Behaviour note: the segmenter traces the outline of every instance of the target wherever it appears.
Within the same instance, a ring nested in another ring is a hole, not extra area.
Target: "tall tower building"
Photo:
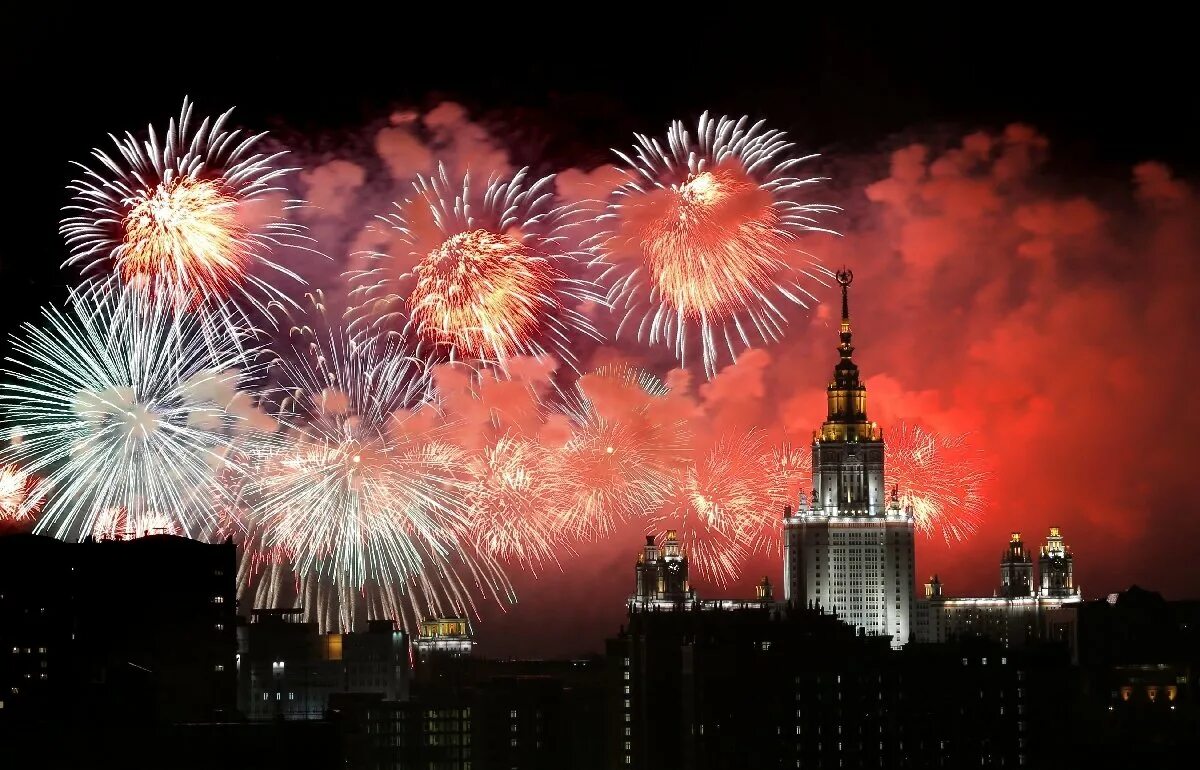
[[[1002,556],[1000,568],[1001,574],[1000,596],[1006,598],[1015,598],[1032,596],[1034,592],[1033,577],[1033,568],[1031,556],[1025,549],[1020,532],[1013,532],[1007,549]]]
[[[815,434],[812,450],[813,486],[811,499],[802,494],[798,510],[785,509],[785,599],[835,612],[842,620],[872,635],[891,635],[893,648],[909,641],[914,598],[914,521],[911,509],[902,509],[895,489],[888,495],[884,486],[885,445],[877,425],[866,418],[866,388],[854,360],[847,290],[854,275],[847,269],[836,274],[842,289],[842,313],[838,362],[827,393],[827,419]]]
[[[1059,527],[1051,527],[1045,544],[1041,549],[1039,564],[1040,587],[1038,595],[1042,597],[1064,598],[1078,594],[1074,583],[1073,566],[1073,557],[1069,548],[1064,545],[1063,539]]]

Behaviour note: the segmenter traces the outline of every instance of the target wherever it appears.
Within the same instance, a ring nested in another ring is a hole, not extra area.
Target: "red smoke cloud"
[[[1000,552],[1011,529],[1037,544],[1051,525],[1060,526],[1076,555],[1078,580],[1089,597],[1140,583],[1178,597],[1200,593],[1192,563],[1200,530],[1189,482],[1200,411],[1191,407],[1190,387],[1196,376],[1199,207],[1194,189],[1160,163],[1143,163],[1123,177],[1084,184],[1050,172],[1053,145],[1032,127],[1016,124],[998,133],[976,132],[948,145],[918,142],[872,156],[830,159],[830,178],[861,180],[852,188],[820,195],[847,212],[826,222],[844,236],[812,235],[802,245],[830,267],[852,267],[851,307],[857,360],[867,384],[869,416],[887,432],[902,421],[948,435],[968,434],[991,468],[981,526],[974,537],[948,547],[939,539],[918,541],[918,579],[938,572],[952,594],[991,594]],[[749,351],[708,382],[697,372],[670,371],[670,357],[627,338],[610,342],[580,359],[591,366],[626,360],[661,375],[673,390],[652,406],[665,419],[687,419],[696,458],[730,433],[760,428],[769,446],[786,440],[803,447],[824,416],[824,390],[836,359],[838,302],[833,288],[807,317],[797,312],[783,342]],[[411,176],[444,161],[455,172],[487,173],[511,168],[503,144],[456,105],[443,105],[424,115],[406,114],[372,132],[372,158],[317,158],[299,190],[323,209],[305,216],[325,251],[342,267],[359,248],[387,248],[386,232],[368,227],[372,217],[411,193]],[[619,626],[645,521],[632,523],[606,540],[561,547],[557,562],[534,575],[512,568],[519,604],[485,609],[478,631],[486,652],[558,654],[593,649]],[[465,445],[509,430],[536,437],[547,447],[560,446],[570,434],[565,419],[538,417],[532,393],[544,393],[567,372],[531,367],[513,383],[489,382],[477,393],[458,372],[439,372],[444,405]],[[620,179],[610,166],[560,173],[557,190],[567,199],[602,198]],[[741,583],[725,589],[699,584],[701,595],[747,595],[763,573],[780,579],[779,556],[760,553],[745,567]],[[620,414],[619,392],[599,389],[595,397],[607,412]],[[600,308],[588,308],[602,327],[612,332]]]
[[[1087,596],[1100,596],[1137,582],[1179,597],[1200,592],[1192,564],[1200,531],[1190,479],[1200,418],[1190,392],[1200,373],[1196,361],[1200,206],[1192,189],[1161,163],[1141,163],[1128,178],[1086,188],[1047,173],[1050,143],[1032,128],[1017,125],[999,134],[973,133],[951,148],[914,144],[895,150],[872,183],[847,193],[844,238],[805,243],[830,266],[850,265],[856,275],[850,299],[858,361],[867,382],[869,414],[886,430],[904,421],[949,434],[967,434],[986,456],[992,473],[982,525],[972,538],[948,547],[939,540],[918,541],[919,580],[937,571],[953,594],[991,595],[996,579],[995,565],[1011,529],[1038,543],[1051,525],[1060,526],[1076,555],[1076,576]],[[711,428],[755,425],[804,443],[824,416],[824,389],[835,359],[837,303],[831,290],[808,320],[798,318],[783,343],[749,353],[700,388],[697,404]],[[484,642],[500,651],[522,651],[528,643],[501,641],[534,618],[557,617],[536,644],[548,653],[594,648],[600,635],[616,631],[630,587],[640,534],[633,527],[607,542],[581,547],[581,553],[535,583],[517,582],[521,604],[479,626]],[[780,576],[779,558],[761,554],[726,593],[748,595],[759,575]],[[715,587],[699,585],[701,594],[722,593]]]

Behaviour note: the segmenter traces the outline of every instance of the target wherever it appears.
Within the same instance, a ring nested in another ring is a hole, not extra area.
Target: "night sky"
[[[1199,493],[1193,480],[1200,412],[1196,406],[1200,233],[1196,102],[1178,78],[1194,70],[1194,43],[1170,20],[1049,20],[1006,8],[987,19],[975,8],[961,16],[866,18],[782,17],[748,9],[744,18],[628,17],[578,30],[471,17],[462,30],[445,18],[366,14],[253,22],[207,17],[191,25],[128,26],[103,18],[37,22],[8,32],[4,52],[7,237],[0,245],[1,326],[6,335],[73,283],[57,228],[71,167],[113,133],[163,124],[188,94],[207,115],[236,105],[235,123],[270,132],[309,173],[300,191],[328,215],[308,223],[332,261],[304,264],[304,277],[337,293],[340,272],[368,215],[396,189],[395,164],[414,160],[384,153],[380,137],[406,115],[444,117],[449,161],[563,172],[567,182],[602,179],[613,147],[628,147],[634,131],[660,135],[673,118],[692,122],[703,111],[765,118],[808,151],[820,152],[825,198],[845,210],[828,224],[843,234],[804,244],[828,266],[852,265],[856,357],[868,385],[868,413],[886,430],[902,421],[948,434],[968,434],[992,472],[982,526],[964,543],[918,542],[918,579],[938,571],[950,594],[991,594],[1008,531],[1018,528],[1037,544],[1051,525],[1061,526],[1076,555],[1076,579],[1089,599],[1139,583],[1174,598],[1198,596]],[[514,570],[520,603],[504,612],[485,606],[477,630],[486,652],[557,655],[597,648],[620,624],[642,530],[634,526],[603,542],[582,545],[536,577]],[[795,317],[786,340],[754,352],[692,394],[712,425],[727,431],[763,425],[803,443],[823,418],[823,389],[836,358],[836,305],[829,290],[815,313]],[[742,594],[764,573],[778,579],[778,558],[760,556],[735,586],[697,586],[703,596]],[[665,375],[670,357],[625,340],[619,353]],[[336,160],[366,168],[365,181],[345,187]]]

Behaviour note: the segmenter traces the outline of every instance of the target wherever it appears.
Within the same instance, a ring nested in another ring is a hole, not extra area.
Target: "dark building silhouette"
[[[1115,762],[1141,763],[1200,753],[1200,601],[1167,601],[1159,594],[1136,586],[1101,600],[1086,602],[1079,610],[1079,664],[1085,680],[1079,695],[1080,732],[1093,737],[1080,747],[1080,756],[1096,765]]]
[[[466,619],[446,618],[425,622],[416,641],[412,682],[406,700],[389,700],[378,694],[333,694],[329,716],[338,726],[346,768],[413,768],[451,770],[603,768],[604,681],[602,661],[494,661],[472,656],[473,643]]]
[[[34,535],[0,537],[0,658],[0,721],[7,723],[70,719],[159,722],[212,720],[234,714],[236,681],[235,550],[233,543],[211,544],[165,535],[133,539],[72,543]]]
[[[386,701],[406,698],[410,673],[408,636],[396,629],[392,621],[371,621],[365,632],[321,634],[316,623],[300,622],[303,610],[254,610],[249,621],[238,626],[238,703],[240,711],[249,719],[323,720],[333,693],[377,694]]]
[[[609,768],[851,767],[989,767],[1029,765],[1040,744],[1039,724],[1054,724],[1073,681],[1066,648],[1059,644],[1011,649],[996,640],[973,638],[941,644],[911,643],[897,651],[887,636],[867,633],[822,610],[773,600],[770,584],[764,580],[752,601],[702,601],[686,583],[687,556],[670,532],[661,547],[649,541],[637,557],[635,592],[629,599],[627,625],[607,645],[609,688]]]

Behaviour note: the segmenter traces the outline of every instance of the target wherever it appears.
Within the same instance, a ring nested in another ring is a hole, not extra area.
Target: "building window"
[[[294,692],[289,692],[289,698],[290,702],[295,700],[295,696]]]
[[[515,747],[519,744],[516,738],[512,738],[511,740],[510,738],[510,747]]]
[[[625,684],[624,689],[624,694],[629,696],[630,692],[630,686]]]
[[[624,744],[624,749],[627,751],[631,750],[631,742],[629,741],[625,741]]]
[[[225,626],[221,623],[217,623],[216,625],[215,623],[215,630],[219,632],[223,631]]]
[[[269,693],[265,692],[264,692],[262,696],[262,700],[267,701],[269,698]]]
[[[224,604],[224,596],[214,596],[212,600],[213,604]]]
[[[216,664],[214,667],[214,671],[219,672],[223,672],[224,668],[223,664]]]
[[[513,709],[514,710],[510,710],[510,718],[515,719],[517,718],[518,714],[517,710]]]

